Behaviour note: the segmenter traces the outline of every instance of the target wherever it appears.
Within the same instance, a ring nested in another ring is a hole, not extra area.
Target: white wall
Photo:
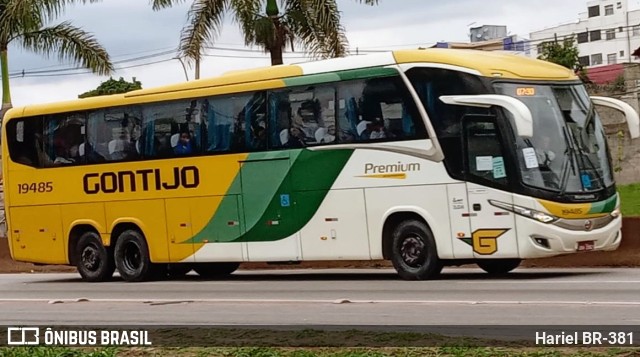
[[[588,2],[585,10],[592,6],[600,6],[600,15],[589,18],[587,10],[579,15],[579,20],[554,27],[534,32],[530,34],[531,57],[538,57],[537,47],[541,42],[552,40],[555,34],[560,42],[566,36],[574,35],[577,41],[577,33],[588,31],[601,30],[601,39],[596,41],[577,44],[581,56],[590,56],[596,54],[602,54],[602,64],[590,66],[593,67],[607,64],[607,54],[616,54],[616,63],[631,62],[638,62],[640,61],[629,54],[640,46],[640,26],[634,36],[632,26],[640,24],[640,10],[628,11],[627,0],[593,0]],[[615,39],[607,40],[605,32],[609,29],[615,29]],[[613,15],[605,15],[605,8],[608,4],[613,6]]]

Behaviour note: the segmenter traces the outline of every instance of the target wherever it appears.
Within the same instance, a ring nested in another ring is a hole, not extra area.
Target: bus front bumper
[[[549,257],[564,254],[592,251],[611,251],[617,249],[621,243],[622,235],[621,229],[622,225],[622,219],[620,216],[615,218],[605,226],[600,228],[587,231],[584,227],[582,231],[576,230],[572,230],[552,224],[546,224],[522,217],[517,217],[517,221],[516,225],[519,232],[518,236],[522,237],[518,244],[519,254],[522,259]],[[583,224],[584,220],[576,220]]]

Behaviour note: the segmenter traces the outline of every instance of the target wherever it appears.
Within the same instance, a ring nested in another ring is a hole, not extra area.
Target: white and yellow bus
[[[461,50],[433,49],[391,52],[229,73],[219,77],[116,95],[10,109],[5,117],[2,133],[6,208],[10,249],[14,260],[37,263],[75,265],[85,281],[109,280],[116,269],[125,281],[141,281],[168,274],[181,275],[193,269],[203,277],[230,274],[243,262],[282,262],[390,259],[402,279],[429,279],[438,275],[443,266],[475,263],[489,273],[507,273],[523,260],[591,250],[615,250],[621,242],[621,218],[608,147],[595,103],[623,111],[632,137],[640,135],[638,115],[626,103],[608,98],[591,98],[573,72],[550,63],[511,55]]]

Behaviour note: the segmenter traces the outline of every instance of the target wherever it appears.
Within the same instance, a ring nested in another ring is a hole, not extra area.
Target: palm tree
[[[297,43],[311,52],[312,56],[323,58],[344,56],[347,52],[347,41],[344,29],[340,22],[340,13],[337,6],[337,0],[280,0],[280,8],[275,0],[255,0],[195,0],[188,13],[188,23],[182,30],[180,46],[181,56],[196,61],[196,69],[201,56],[203,47],[220,32],[223,20],[227,11],[231,11],[235,21],[239,23],[246,45],[258,45],[270,53],[272,65],[283,64],[283,52],[286,45]],[[153,10],[169,7],[185,0],[153,0]],[[356,0],[367,5],[377,5],[378,0]],[[263,6],[266,12],[261,13]]]
[[[91,34],[66,22],[51,26],[45,28],[45,24],[63,12],[65,5],[77,2],[96,2],[100,0],[0,0],[0,63],[2,79],[2,115],[12,106],[9,81],[8,58],[8,47],[10,43],[16,43],[25,49],[48,57],[56,53],[61,61],[65,60],[89,69],[93,72],[102,75],[109,75],[114,69],[107,52]]]

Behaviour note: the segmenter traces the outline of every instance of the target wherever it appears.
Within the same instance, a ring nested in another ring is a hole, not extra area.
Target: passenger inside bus
[[[192,140],[191,135],[188,129],[182,129],[179,134],[178,139],[174,146],[172,142],[173,151],[177,155],[185,155],[192,154],[194,151],[193,143]]]
[[[283,137],[281,133],[281,139],[284,139],[284,147],[289,148],[302,148],[307,146],[304,133],[299,127],[293,127],[289,129],[289,133]]]

